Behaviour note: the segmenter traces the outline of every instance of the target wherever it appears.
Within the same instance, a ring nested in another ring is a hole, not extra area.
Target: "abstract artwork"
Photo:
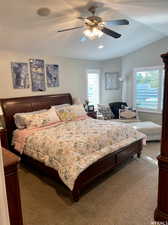
[[[18,89],[30,88],[29,87],[29,79],[28,68],[28,64],[26,63],[20,63],[12,62],[11,64],[12,76],[13,84],[13,88]]]
[[[44,91],[46,90],[45,81],[44,64],[44,60],[38,59],[31,59],[29,60],[30,64],[30,69],[32,85],[32,91]]]
[[[117,72],[106,72],[105,75],[105,90],[108,90],[119,89],[119,73]]]
[[[59,66],[54,64],[47,64],[46,67],[47,83],[47,86],[50,87],[58,87],[59,85]]]

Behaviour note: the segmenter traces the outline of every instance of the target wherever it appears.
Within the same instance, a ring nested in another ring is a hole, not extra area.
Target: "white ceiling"
[[[168,0],[97,0],[96,2],[101,7],[97,10],[97,14],[107,20],[126,18],[130,21],[130,25],[126,26],[110,27],[123,35],[120,39],[114,39],[105,35],[98,40],[94,41],[89,40],[83,43],[79,42],[82,35],[82,29],[61,33],[57,33],[57,30],[77,26],[83,23],[75,17],[89,15],[86,8],[96,1],[76,0],[5,0],[1,0],[0,13],[0,49],[3,50],[18,51],[30,54],[39,54],[60,56],[76,58],[102,60],[110,58],[119,57],[135,50],[155,41],[168,36]],[[51,14],[47,17],[39,17],[36,12],[40,7],[47,7],[51,10]],[[105,45],[103,49],[96,48],[101,44]]]

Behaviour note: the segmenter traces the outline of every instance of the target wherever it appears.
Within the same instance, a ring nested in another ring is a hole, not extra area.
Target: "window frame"
[[[101,97],[100,90],[101,92],[100,83],[100,73],[101,75],[100,69],[87,69],[86,74],[86,97],[87,95],[86,99],[88,99],[88,74],[90,73],[94,73],[98,74],[98,104],[100,104],[100,95]],[[98,105],[95,106],[94,104],[95,109],[97,106]]]
[[[158,114],[162,113],[162,104],[164,84],[164,66],[152,66],[148,67],[144,67],[134,68],[133,71],[133,79],[132,77],[133,81],[133,106],[137,111],[141,112],[158,113]],[[138,72],[145,71],[149,71],[152,70],[159,70],[159,82],[160,88],[158,89],[160,89],[158,97],[158,105],[157,109],[140,108],[136,106],[136,73]]]

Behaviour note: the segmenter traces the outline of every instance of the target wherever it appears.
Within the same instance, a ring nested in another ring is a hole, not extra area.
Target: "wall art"
[[[29,86],[29,80],[28,67],[28,63],[22,63],[12,62],[11,65],[12,74],[13,88],[18,89],[20,89],[29,88],[30,84]]]
[[[105,72],[105,90],[108,90],[119,89],[119,73],[117,72]]]
[[[47,84],[48,87],[58,87],[59,85],[59,66],[54,64],[47,64],[46,67]]]
[[[46,90],[45,79],[44,64],[44,60],[38,59],[31,59],[29,60],[30,64],[30,69],[32,85],[32,91],[44,91]]]

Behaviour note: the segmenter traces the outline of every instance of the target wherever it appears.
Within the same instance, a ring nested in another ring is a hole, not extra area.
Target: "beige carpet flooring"
[[[22,204],[24,221],[24,225],[151,225],[153,221],[153,215],[157,200],[157,181],[158,171],[156,157],[159,153],[160,143],[149,143],[144,149],[141,159],[134,158],[115,172],[110,172],[94,183],[82,196],[79,202],[75,203],[71,201],[67,189],[62,185],[55,182],[51,179],[35,174],[25,168],[21,167],[20,172],[20,180]]]

